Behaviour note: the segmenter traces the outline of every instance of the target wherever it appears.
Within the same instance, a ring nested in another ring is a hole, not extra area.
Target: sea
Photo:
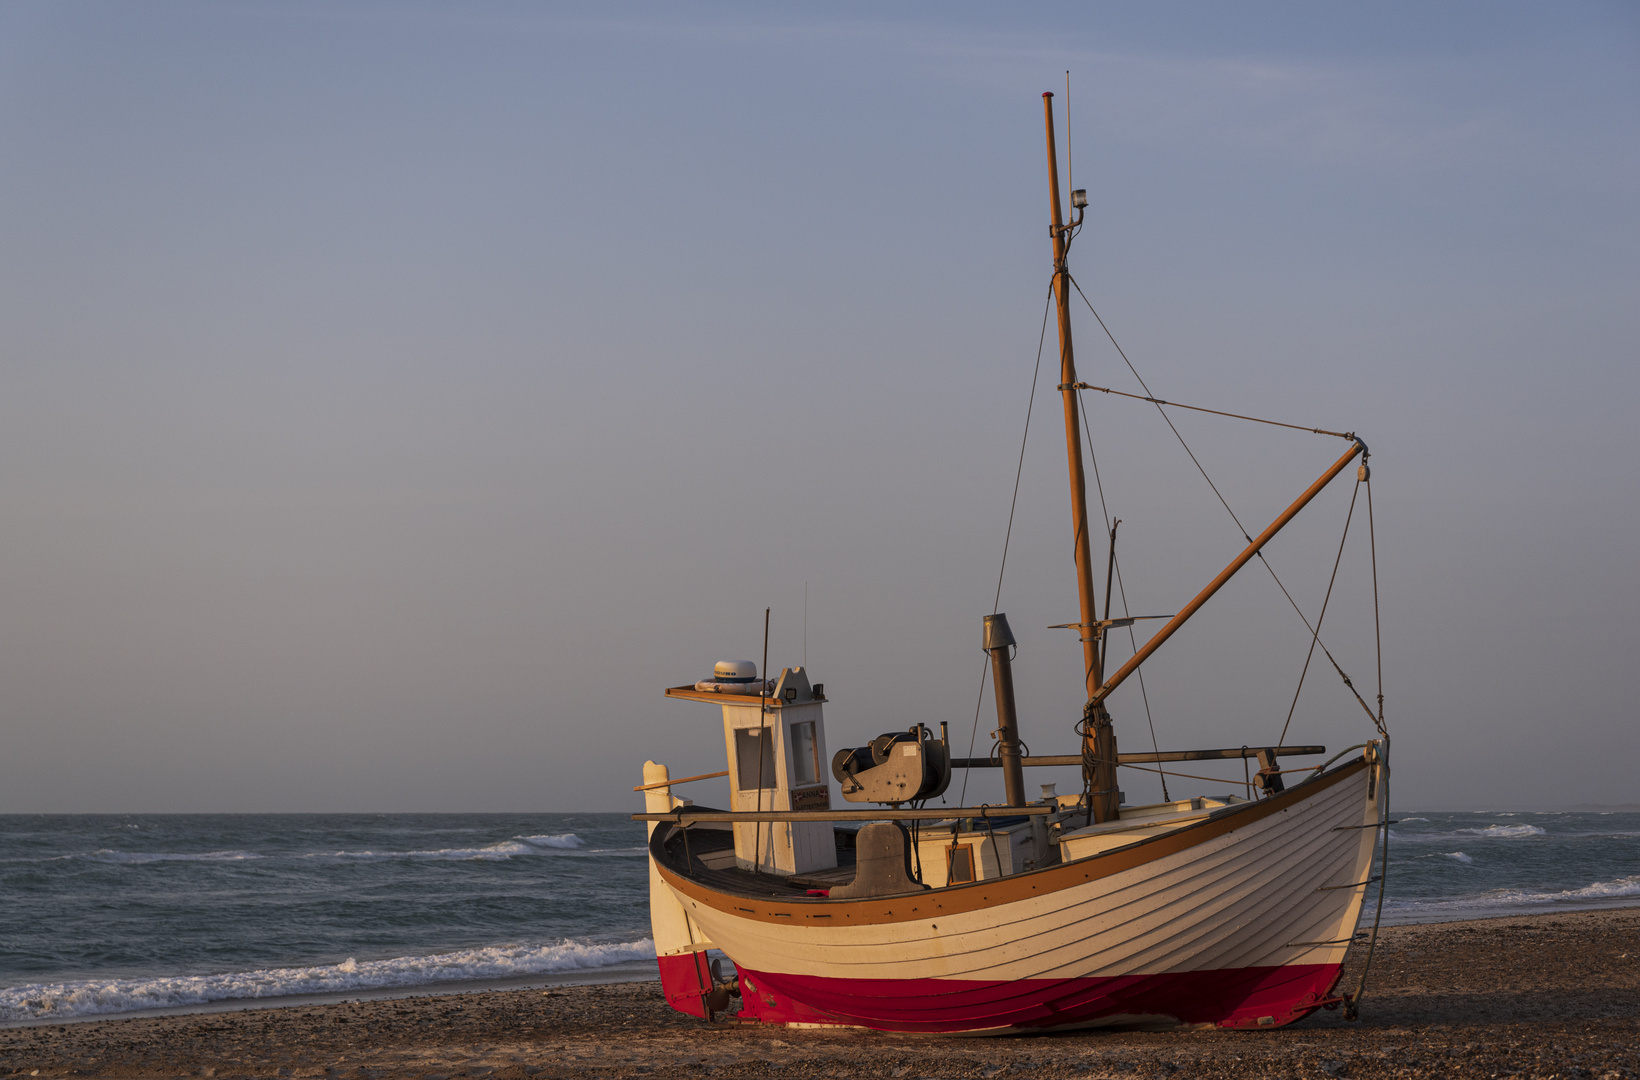
[[[120,1014],[654,977],[643,826],[622,814],[0,815],[0,1026]],[[1640,811],[1533,813],[1401,813],[1391,827],[1383,921],[1409,923],[1640,904]]]

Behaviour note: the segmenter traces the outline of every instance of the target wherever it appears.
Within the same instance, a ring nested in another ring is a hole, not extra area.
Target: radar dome
[[[757,667],[754,661],[745,660],[741,661],[719,661],[714,664],[714,678],[720,682],[749,682],[754,681],[757,675]]]

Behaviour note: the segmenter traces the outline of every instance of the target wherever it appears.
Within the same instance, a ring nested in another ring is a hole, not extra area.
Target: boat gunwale
[[[679,871],[665,845],[675,827],[654,829],[649,841],[649,856],[665,882],[681,897],[733,916],[764,922],[803,922],[809,925],[865,925],[904,922],[965,913],[1050,894],[1127,871],[1190,848],[1301,803],[1374,764],[1364,755],[1296,784],[1281,793],[1257,802],[1235,804],[1212,813],[1205,819],[1098,854],[998,878],[868,898],[831,898],[827,896],[769,896],[706,886]]]

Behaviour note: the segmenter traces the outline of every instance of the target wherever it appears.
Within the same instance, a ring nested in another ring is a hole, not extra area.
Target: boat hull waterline
[[[663,982],[674,1005],[689,1007],[707,986],[703,949],[722,949],[739,972],[743,1019],[786,1024],[851,1025],[887,1031],[972,1034],[1109,1025],[1267,1027],[1288,1024],[1328,1003],[1359,918],[1379,823],[1380,763],[1362,757],[1257,803],[1242,804],[1185,827],[1094,856],[1003,878],[923,892],[860,900],[735,895],[692,880],[667,850],[664,825],[650,843],[654,870],[691,925],[692,951],[661,958]]]

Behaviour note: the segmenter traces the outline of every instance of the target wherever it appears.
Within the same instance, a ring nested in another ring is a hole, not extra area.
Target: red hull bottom
[[[841,979],[739,970],[743,1019],[774,1023],[854,1025],[887,1031],[945,1033],[1006,1029],[1037,1030],[1106,1024],[1171,1025],[1215,1025],[1225,1027],[1279,1027],[1303,1018],[1325,1002],[1340,973],[1340,964],[1323,964],[1212,970],[1117,977],[1004,981],[928,979],[892,980]]]

